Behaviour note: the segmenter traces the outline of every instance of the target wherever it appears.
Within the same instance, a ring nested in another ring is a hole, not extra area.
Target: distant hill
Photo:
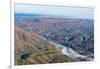
[[[15,27],[15,65],[24,65],[35,64],[39,64],[52,63],[56,63],[67,62],[71,62],[76,61],[72,59],[67,56],[63,55],[60,51],[60,48],[57,48],[51,44],[41,38],[42,37],[36,34],[37,33],[25,31],[20,28],[16,26]]]
[[[88,57],[85,60],[80,58],[75,58],[80,61],[90,60],[90,61],[94,59],[94,20],[90,19],[81,19],[63,18],[57,18],[50,16],[43,16],[33,15],[35,16],[29,15],[25,15],[21,14],[23,15],[15,15],[15,59],[16,65],[29,64],[49,63],[67,62],[74,61],[76,60],[74,58],[74,60],[65,55],[61,54],[61,49],[56,47],[50,43],[48,42],[50,41],[54,43],[58,44],[62,46],[71,48],[79,54]],[[38,53],[40,56],[37,56]],[[44,55],[40,55],[41,53]],[[45,38],[46,40],[46,41],[44,40]]]
[[[44,16],[39,18],[36,18],[28,16],[22,17],[24,16],[19,16],[21,17],[15,17],[15,26],[17,26],[26,31],[30,31],[35,33],[47,39],[47,40],[51,40],[55,42],[66,46],[66,45],[72,48],[78,52],[83,55],[88,55],[92,54],[93,57],[94,51],[94,20],[90,19],[91,20],[87,19],[79,19],[63,18],[52,18],[48,16],[48,17],[46,16],[45,18]]]

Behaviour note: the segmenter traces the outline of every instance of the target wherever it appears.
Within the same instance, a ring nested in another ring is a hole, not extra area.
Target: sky
[[[66,17],[69,18],[80,18],[89,19],[93,19],[94,17],[94,9],[92,8],[88,8],[82,7],[84,8],[78,7],[66,7],[68,6],[64,7],[52,6],[46,5],[48,6],[44,5],[35,5],[29,4],[31,5],[27,4],[15,4],[15,13],[19,13],[22,14],[20,13],[25,14],[34,14],[47,15],[60,16]]]

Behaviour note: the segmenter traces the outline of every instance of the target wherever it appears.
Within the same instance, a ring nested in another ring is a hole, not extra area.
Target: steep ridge
[[[15,65],[23,65],[32,64],[36,64],[51,63],[56,63],[67,62],[71,62],[75,61],[75,60],[67,56],[62,54],[61,51],[61,49],[57,47],[52,44],[48,43],[50,42],[45,41],[36,34],[32,32],[29,32],[25,31],[18,27],[15,27]]]

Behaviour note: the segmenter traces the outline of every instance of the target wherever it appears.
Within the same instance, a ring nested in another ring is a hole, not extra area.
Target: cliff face
[[[74,60],[70,58],[69,57],[62,54],[61,55],[60,48],[57,48],[53,45],[44,40],[38,35],[32,32],[29,32],[25,31],[18,27],[15,27],[15,65],[21,65],[36,64],[49,63],[53,63],[68,62],[73,62]]]

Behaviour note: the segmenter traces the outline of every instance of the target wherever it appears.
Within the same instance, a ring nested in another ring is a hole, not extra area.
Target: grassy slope
[[[73,62],[74,60],[70,58],[69,57],[62,54],[61,54],[59,50],[61,49],[54,48],[56,47],[52,45],[40,38],[37,34],[30,32],[23,31],[23,30],[17,27],[15,29],[15,65],[23,65],[34,64],[38,64],[53,63],[68,62]],[[28,57],[25,59],[21,59],[21,54],[23,53],[30,53]]]

